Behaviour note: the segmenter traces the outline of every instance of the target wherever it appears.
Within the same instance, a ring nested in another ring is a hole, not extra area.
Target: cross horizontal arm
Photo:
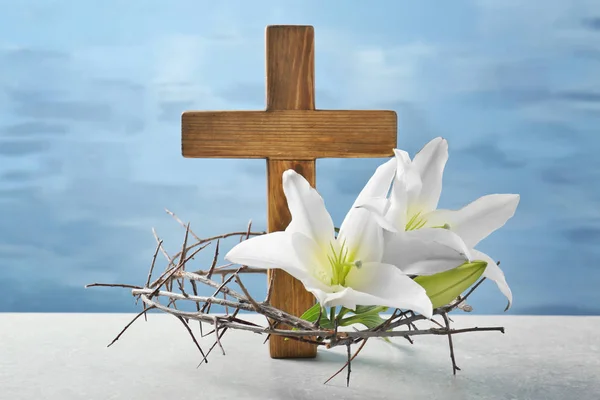
[[[306,160],[321,158],[338,158],[385,157],[392,156],[397,143],[397,117],[395,111],[280,110],[276,111],[242,111],[206,112],[194,111],[182,113],[182,151],[184,158],[260,158]]]

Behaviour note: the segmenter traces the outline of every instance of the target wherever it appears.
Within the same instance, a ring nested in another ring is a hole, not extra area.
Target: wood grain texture
[[[312,26],[273,25],[266,28],[266,86],[267,110],[315,110],[314,36],[314,30]]]
[[[316,178],[316,165],[315,161],[268,160],[267,164],[268,186],[267,192],[268,222],[268,232],[285,230],[291,220],[291,217],[283,191],[282,182],[282,173],[289,169],[293,169],[306,178],[309,183],[314,187]],[[278,308],[299,316],[315,303],[314,296],[305,290],[302,283],[284,271],[275,269],[268,271],[267,280],[275,279],[271,294],[270,303]],[[269,340],[270,346],[270,354],[272,358],[311,358],[316,356],[317,346],[292,340],[285,341],[279,336],[271,336]],[[286,326],[278,326],[283,329],[290,329]]]
[[[266,70],[267,82],[266,87],[267,107],[268,113],[283,110],[315,110],[314,71],[314,30],[312,26],[267,26],[266,31]],[[268,232],[283,231],[292,221],[282,187],[282,175],[285,170],[292,168],[305,177],[311,185],[315,187],[315,160],[297,161],[295,153],[288,152],[289,160],[275,160],[267,157]],[[274,280],[270,300],[272,305],[298,317],[315,303],[314,296],[306,291],[301,283],[283,271],[277,270],[268,273],[268,280]],[[275,358],[312,358],[316,356],[317,346],[292,340],[285,341],[281,336],[272,336],[269,341],[270,357]],[[268,146],[266,140],[262,146]]]
[[[182,117],[182,148],[184,157],[221,158],[287,158],[300,159],[360,157],[387,157],[393,155],[392,149],[396,147],[397,129],[397,117],[395,111],[378,111],[274,110],[270,111],[185,112]]]

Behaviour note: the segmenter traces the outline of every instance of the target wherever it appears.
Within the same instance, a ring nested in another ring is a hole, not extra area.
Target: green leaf
[[[317,321],[319,317],[321,305],[317,302],[316,304],[303,313],[300,318],[309,322],[313,322],[313,323]],[[334,329],[333,322],[328,319],[327,314],[324,310],[321,314],[320,326],[327,329]]]
[[[352,310],[342,306],[340,310],[340,311],[335,318],[336,319],[339,321],[342,318],[348,313],[350,312],[354,312]]]
[[[345,318],[340,321],[340,326],[347,326],[358,323],[363,325],[370,329],[379,326],[387,320],[381,317],[376,313],[368,313],[366,314],[356,315]]]
[[[376,312],[370,312],[364,313],[360,315],[356,315],[346,318],[341,321],[340,325],[346,326],[358,323],[363,325],[369,329],[375,328],[383,324],[386,320],[378,315],[379,310]],[[375,309],[384,309],[383,311],[387,310],[387,307],[369,306],[364,308]],[[390,337],[381,337],[385,342],[391,343]],[[357,309],[358,312],[358,306]]]
[[[356,306],[356,310],[351,312],[357,315],[367,313],[372,313],[376,311],[378,313],[387,311],[387,307],[375,306]]]
[[[302,314],[300,318],[307,321],[312,322],[316,322],[319,316],[320,312],[320,308],[321,308],[319,303],[316,303],[316,304],[307,310]],[[322,314],[325,316],[325,313]]]
[[[425,290],[432,303],[434,309],[449,304],[478,280],[483,273],[487,265],[486,261],[475,261],[470,263],[465,263],[458,267],[447,271],[427,276],[419,276],[414,278],[414,281],[420,284]]]

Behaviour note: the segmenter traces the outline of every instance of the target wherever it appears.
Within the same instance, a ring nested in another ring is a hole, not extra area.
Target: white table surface
[[[368,399],[473,399],[600,400],[600,317],[566,317],[488,316],[454,315],[455,327],[482,326],[505,326],[506,334],[491,331],[454,335],[457,364],[463,370],[452,376],[446,337],[416,337],[414,346],[397,337],[392,345],[372,339],[355,360],[349,389],[345,385],[345,372],[326,385],[322,383],[346,361],[345,348],[320,350],[315,360],[272,360],[268,355],[268,346],[262,344],[264,337],[248,332],[227,332],[222,340],[227,356],[214,349],[207,365],[196,368],[200,355],[180,322],[170,315],[150,314],[147,323],[140,319],[110,348],[105,347],[133,315],[127,314],[0,314],[0,400],[141,399]],[[213,338],[206,338],[201,343],[209,346]]]

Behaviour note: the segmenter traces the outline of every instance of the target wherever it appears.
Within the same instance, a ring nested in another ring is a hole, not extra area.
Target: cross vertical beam
[[[314,28],[310,26],[268,26],[266,30],[266,84],[267,112],[279,110],[315,110],[314,53]],[[268,221],[268,232],[285,230],[291,220],[290,214],[282,186],[282,175],[285,170],[292,169],[304,176],[312,186],[316,187],[316,159],[297,161],[291,153],[289,159],[267,158],[267,173],[268,189],[267,193]],[[314,296],[305,290],[301,283],[283,270],[268,270],[268,279],[272,281],[271,304],[276,307],[294,315],[300,315],[314,304]],[[315,357],[317,349],[315,345],[293,340],[286,341],[280,336],[272,335],[269,340],[271,358]]]

